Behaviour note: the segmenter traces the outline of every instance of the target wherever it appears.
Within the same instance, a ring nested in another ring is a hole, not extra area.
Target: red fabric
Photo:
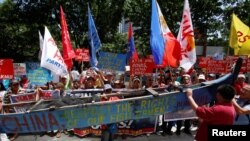
[[[234,87],[237,93],[237,95],[241,95],[242,94],[241,91],[242,88],[248,85],[248,84],[244,82],[242,83],[237,83],[237,81],[234,85]]]
[[[130,21],[129,25],[128,36],[128,42],[130,46],[130,51],[132,51],[132,54],[131,59],[138,59],[138,54],[136,50],[134,42],[133,35],[132,23]]]
[[[219,103],[221,104],[216,104],[212,107],[198,107],[196,111],[197,116],[203,120],[198,129],[196,135],[195,139],[198,141],[208,141],[208,125],[231,125],[234,123],[235,115],[236,115],[235,110],[232,104],[230,103]]]
[[[61,22],[61,35],[62,39],[63,53],[63,57],[65,61],[66,59],[65,63],[67,66],[67,67],[69,71],[72,67],[72,60],[70,59],[75,58],[75,53],[73,49],[72,48],[72,47],[69,34],[66,21],[62,7],[60,6]]]
[[[167,66],[175,67],[179,67],[179,62],[181,58],[181,49],[180,44],[176,38],[175,38],[171,32],[170,32],[165,35],[164,34],[164,38],[168,41],[166,41],[164,54],[163,58],[163,62],[162,65],[166,67]]]
[[[14,77],[14,71],[13,60],[11,59],[0,59],[0,79],[13,79]]]

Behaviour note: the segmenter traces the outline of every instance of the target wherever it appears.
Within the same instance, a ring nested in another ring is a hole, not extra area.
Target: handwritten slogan
[[[232,70],[231,69],[239,57],[241,57],[243,59],[242,66],[240,70],[240,72],[245,73],[250,71],[250,60],[247,55],[243,55],[241,56],[228,56],[223,59],[225,60],[215,60],[211,57],[199,57],[199,67],[201,68],[205,68],[207,73],[216,73],[214,74],[221,73],[228,73]]]
[[[88,62],[90,60],[89,51],[88,49],[83,48],[79,48],[75,50],[75,54],[76,54],[75,60],[81,62],[83,61]]]
[[[145,74],[149,74],[153,72],[153,69],[155,66],[154,62],[152,58],[145,58],[141,59],[137,59],[137,60],[132,59],[130,63],[130,74],[139,75]]]
[[[52,76],[49,70],[45,69],[41,67],[40,67],[39,63],[34,63],[28,62],[30,63],[26,63],[27,75],[30,82],[30,84],[37,85],[44,85],[48,82],[52,80]]]
[[[123,135],[138,136],[143,134],[156,132],[155,131],[156,127],[157,117],[155,116],[150,117],[145,119],[129,120],[117,123],[118,131],[118,133],[116,134]],[[101,125],[97,125],[82,129],[76,128],[73,129],[74,134],[79,135],[77,136],[83,137],[89,134],[92,134],[96,136],[100,136],[102,131],[101,130]]]
[[[157,97],[149,96],[145,96],[143,99],[139,98],[135,100],[122,100],[118,102],[105,102],[101,104],[93,104],[80,105],[75,107],[60,109],[52,111],[34,112],[23,114],[0,115],[0,132],[10,133],[17,132],[25,133],[30,132],[37,132],[54,130],[59,129],[63,129],[80,128],[89,127],[95,125],[99,125],[109,123],[115,123],[132,119],[142,119],[156,115],[162,114],[170,112],[174,112],[180,110],[190,110],[191,108],[186,97],[185,93],[169,93],[171,94],[166,93]],[[211,88],[207,87],[202,88],[194,90],[194,97],[198,104],[206,104],[210,102],[211,98]]]
[[[107,69],[119,71],[123,71],[125,70],[126,60],[126,55],[124,54],[119,54],[104,52],[100,52],[99,56],[100,56],[98,60],[99,61],[98,64],[98,68],[103,69]]]

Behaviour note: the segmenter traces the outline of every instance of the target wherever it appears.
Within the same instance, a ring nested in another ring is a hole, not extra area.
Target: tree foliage
[[[137,49],[141,56],[151,54],[149,40],[150,42],[151,0],[76,0],[72,1],[66,0],[7,0],[0,5],[0,38],[1,40],[0,45],[1,49],[0,58],[14,58],[17,62],[26,61],[33,61],[37,60],[39,48],[38,29],[43,33],[45,24],[49,29],[59,48],[61,48],[61,42],[60,19],[59,6],[61,5],[65,13],[71,39],[74,48],[81,47],[88,47],[87,34],[88,30],[87,21],[87,7],[90,6],[97,30],[103,45],[102,50],[119,53],[125,53],[127,46],[127,34],[121,34],[117,32],[119,23],[123,18],[127,21],[133,22],[135,44]],[[228,46],[228,40],[230,24],[231,20],[230,16],[233,12],[238,15],[240,19],[248,25],[250,25],[250,15],[248,11],[250,4],[249,0],[189,0],[193,25],[195,34],[196,45],[211,45]],[[163,0],[158,0],[159,5],[170,29],[175,36],[177,36],[182,16],[184,0],[167,1]]]

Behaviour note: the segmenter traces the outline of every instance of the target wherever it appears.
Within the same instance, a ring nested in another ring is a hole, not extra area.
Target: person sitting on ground
[[[232,102],[236,93],[235,89],[230,85],[225,84],[227,85],[222,85],[217,88],[216,95],[216,102],[214,106],[210,107],[199,107],[192,97],[193,95],[192,89],[188,88],[186,92],[187,97],[190,104],[192,108],[196,113],[197,116],[202,119],[202,121],[199,126],[195,137],[196,141],[208,141],[208,126],[211,125],[233,125],[236,113]]]

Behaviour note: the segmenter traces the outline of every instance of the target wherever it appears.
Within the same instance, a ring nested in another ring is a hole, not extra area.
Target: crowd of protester
[[[89,89],[104,89],[103,95],[100,101],[111,101],[118,100],[122,97],[108,97],[104,95],[112,93],[112,89],[134,89],[157,88],[165,88],[167,92],[179,90],[180,87],[187,88],[193,85],[212,80],[216,79],[222,76],[221,74],[208,74],[200,70],[194,70],[186,74],[182,68],[174,69],[157,69],[154,74],[144,75],[129,75],[129,72],[120,73],[116,74],[115,72],[109,71],[102,71],[96,68],[89,68],[80,72],[75,69],[72,70],[69,75],[59,77],[59,82],[56,83],[52,81],[47,83],[43,86],[39,86],[35,87],[33,85],[29,85],[28,82],[27,77],[22,77],[22,79],[18,81],[16,80],[12,80],[8,89],[5,88],[1,82],[1,87],[0,98],[0,109],[2,114],[9,113],[15,113],[13,107],[9,106],[2,107],[2,103],[6,104],[10,104],[10,96],[18,94],[27,92],[27,88],[31,88],[37,90],[37,95],[36,100],[39,100],[40,96],[40,90],[59,90],[61,98],[67,95],[68,90]],[[199,120],[195,119],[180,120],[174,121],[164,122],[164,116],[162,116],[162,135],[172,135],[173,133],[172,127],[176,125],[176,129],[175,133],[180,136],[182,127],[184,126],[183,132],[187,134],[191,135],[191,126],[196,126],[199,124]],[[249,97],[245,94],[244,87],[248,85],[247,79],[244,74],[239,74],[237,80],[233,86],[236,91],[237,101],[241,107],[249,103]],[[117,126],[114,124],[107,125],[101,125],[102,133],[102,140],[109,138],[113,141]],[[68,134],[67,130],[62,131],[54,131],[48,132],[59,138],[62,133]],[[17,136],[17,134],[12,135],[8,135],[10,140],[14,140]],[[108,129],[112,128],[112,130]]]

